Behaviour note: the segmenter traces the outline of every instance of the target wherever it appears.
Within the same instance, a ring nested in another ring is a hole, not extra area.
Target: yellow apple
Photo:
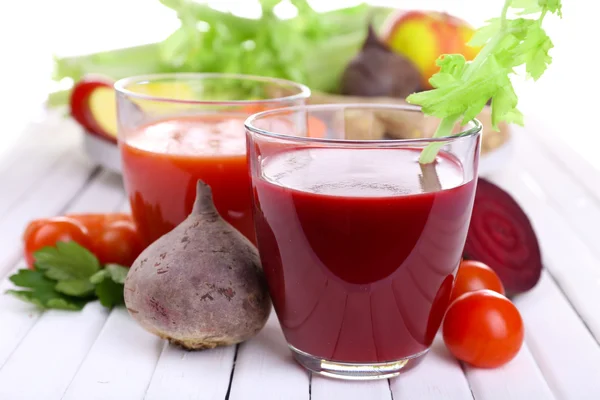
[[[442,12],[424,11],[398,11],[389,17],[384,27],[382,37],[385,43],[394,51],[405,56],[414,63],[422,75],[422,85],[424,89],[430,89],[429,78],[439,70],[436,61],[441,54],[463,54],[467,60],[471,60],[479,53],[479,48],[474,48],[467,45],[474,33],[474,29],[466,22],[461,19]]]

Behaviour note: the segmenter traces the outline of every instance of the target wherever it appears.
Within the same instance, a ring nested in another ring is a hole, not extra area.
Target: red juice
[[[352,363],[388,362],[414,356],[427,350],[432,342],[445,312],[467,233],[474,196],[475,182],[464,178],[463,166],[451,156],[440,153],[436,164],[422,170],[418,161],[419,151],[415,149],[381,149],[306,148],[280,152],[261,160],[261,174],[253,180],[257,239],[274,306],[288,343],[298,350],[323,359]]]
[[[183,221],[191,212],[196,192],[196,183],[199,178],[211,186],[216,207],[223,218],[254,242],[254,227],[252,218],[251,187],[246,158],[246,144],[244,124],[245,117],[214,114],[165,119],[141,127],[127,136],[121,146],[124,180],[130,199],[133,216],[146,245],[151,243]]]

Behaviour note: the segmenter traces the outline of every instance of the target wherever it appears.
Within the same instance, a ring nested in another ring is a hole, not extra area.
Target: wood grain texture
[[[150,383],[159,357],[165,342],[143,330],[128,314],[124,307],[118,307],[112,311],[97,339],[90,350],[64,395],[62,400],[103,400],[107,399],[116,400],[142,400]]]
[[[580,236],[568,222],[568,218],[562,210],[551,206],[548,202],[545,186],[541,186],[525,167],[521,168],[518,162],[512,169],[494,177],[494,181],[510,192],[529,215],[540,242],[544,263],[577,312],[594,335],[596,341],[600,344],[600,314],[597,307],[600,302],[600,260],[582,240]]]
[[[577,315],[565,297],[548,274],[543,272],[542,278],[536,287],[531,291],[519,296],[515,301],[524,319],[526,332],[526,342],[549,386],[557,398],[562,399],[592,400],[600,398],[600,348]]]
[[[272,312],[264,329],[255,337],[240,345],[231,387],[230,400],[241,400],[258,398],[267,400],[309,400],[309,374],[295,362],[285,340],[274,312]]]
[[[536,399],[551,400],[555,398],[543,375],[537,365],[535,360],[526,344],[525,343],[520,352],[512,361],[505,365],[494,369],[484,369],[467,366],[465,366],[466,375],[474,397],[478,400],[525,400]]]
[[[4,277],[9,268],[18,260],[21,250],[21,233],[28,222],[35,218],[55,215],[63,211],[69,202],[74,200],[78,194],[89,182],[90,174],[96,169],[80,154],[72,152],[61,158],[60,162],[48,171],[43,180],[3,216],[0,221],[0,278]],[[22,162],[30,162],[25,157]],[[25,176],[19,179],[28,179]]]
[[[164,346],[146,394],[144,400],[158,400],[169,399],[175,396],[179,400],[221,400],[225,399],[230,380],[231,372],[233,365],[235,346],[231,346],[196,352],[187,351],[165,342]]]
[[[89,304],[80,312],[52,310],[42,313],[39,309],[8,296],[1,296],[0,301],[0,320],[4,326],[0,331],[0,399],[25,398],[60,399],[103,325],[109,312],[98,303]],[[116,210],[123,201],[124,197],[119,178],[113,174],[104,172],[97,175],[72,203],[68,208],[68,212],[104,212]],[[39,360],[60,360],[61,368],[49,368],[47,364]],[[25,385],[22,378],[34,375],[38,377],[36,385]],[[1,285],[2,291],[13,286],[7,279]],[[22,262],[18,267],[25,267]]]
[[[439,399],[460,400],[472,398],[469,385],[459,364],[446,348],[440,334],[435,339],[430,351],[419,365],[396,378],[390,379],[390,387],[395,399],[412,399],[435,400]]]

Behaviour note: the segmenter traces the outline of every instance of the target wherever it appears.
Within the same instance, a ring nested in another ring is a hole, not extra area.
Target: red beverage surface
[[[249,239],[254,241],[254,229],[252,217],[250,180],[246,159],[246,148],[244,118],[215,115],[203,115],[163,120],[144,126],[135,132],[129,134],[121,148],[125,184],[129,195],[133,216],[147,245],[171,230],[185,219],[191,211],[195,197],[196,182],[199,178],[211,186],[216,207],[222,216]]]
[[[419,354],[431,345],[446,309],[467,233],[474,195],[475,181],[465,181],[462,166],[449,156],[441,155],[433,168],[424,173],[418,163],[419,151],[409,149],[348,149],[313,148],[287,151],[262,160],[262,175],[254,180],[255,214],[258,243],[273,302],[286,338],[293,347],[312,355],[336,361],[366,363],[397,360]]]

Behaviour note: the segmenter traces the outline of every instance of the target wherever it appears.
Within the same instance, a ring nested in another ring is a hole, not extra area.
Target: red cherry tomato
[[[483,263],[477,261],[467,260],[461,262],[454,284],[454,286],[450,300],[451,302],[460,296],[466,293],[484,289],[489,289],[505,296],[505,291],[502,282],[496,273],[489,267]]]
[[[94,240],[101,236],[102,233],[107,226],[117,221],[125,221],[133,223],[132,216],[124,213],[112,213],[102,214],[98,213],[96,214],[91,213],[87,214],[66,214],[67,217],[77,220],[85,226],[88,230],[93,241]]]
[[[462,295],[451,304],[447,311],[443,324],[443,338],[448,349],[456,358],[477,367],[488,368],[498,367],[512,360],[518,353],[523,343],[524,337],[524,328],[522,319],[518,310],[510,300],[499,294],[490,290],[480,290]]]
[[[124,266],[131,266],[143,249],[138,232],[133,222],[125,220],[118,220],[106,226],[98,237],[93,238],[95,253],[102,264],[109,263],[115,263]]]
[[[84,247],[88,248],[90,241],[88,231],[84,225],[77,221],[66,217],[55,217],[44,220],[42,224],[30,224],[24,235],[25,243],[25,258],[30,269],[33,269],[34,263],[33,253],[42,248],[48,246],[55,246],[57,242],[63,242],[74,241]]]

